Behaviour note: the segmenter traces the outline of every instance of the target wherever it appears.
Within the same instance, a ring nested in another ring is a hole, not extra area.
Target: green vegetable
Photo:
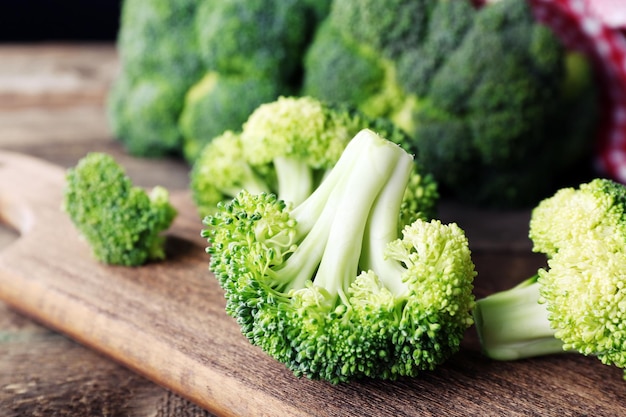
[[[306,199],[319,185],[338,160],[349,141],[363,128],[369,128],[397,143],[407,142],[407,136],[392,124],[382,119],[373,119],[339,105],[329,105],[309,97],[281,97],[274,101],[259,106],[244,123],[240,132],[228,131],[211,141],[204,149],[194,164],[190,177],[190,183],[194,199],[202,216],[207,215],[214,211],[218,202],[230,200],[242,189],[255,193],[265,192],[274,193],[281,199],[297,205]],[[403,213],[407,219],[422,216],[429,219],[433,217],[438,199],[437,185],[432,177],[416,170],[411,175],[412,193],[407,193],[403,207]]]
[[[164,244],[166,239],[160,234],[170,226],[177,213],[170,203],[167,190],[161,187],[155,187],[149,195],[141,188],[134,186],[119,164],[109,155],[101,153],[90,153],[79,161],[77,165],[67,172],[63,207],[76,227],[89,244],[96,259],[104,263],[128,266],[137,266],[153,260],[159,260],[165,258]]]
[[[511,289],[497,293],[477,301],[475,313],[476,327],[486,354],[494,359],[509,360],[568,351],[596,357],[604,363],[626,369],[626,223],[626,187],[606,179],[596,179],[577,188],[564,188],[542,202],[533,210],[530,226],[530,236],[534,244],[533,251],[545,253],[548,258],[548,267],[539,270],[537,275]]]
[[[182,146],[182,151],[186,160],[193,164],[206,144],[215,137],[221,135],[224,131],[237,129],[260,104],[275,100],[280,91],[285,90],[264,78],[254,78],[250,76],[226,75],[214,71],[208,73],[187,92],[179,122],[180,131],[184,138]]]
[[[419,219],[408,225],[399,224],[401,205],[414,165],[412,157],[399,146],[366,129],[349,142],[337,163],[317,189],[302,203],[294,206],[270,193],[252,194],[244,189],[231,201],[220,204],[217,212],[205,218],[204,236],[209,241],[210,267],[225,292],[227,313],[236,319],[245,337],[298,375],[337,383],[365,377],[388,379],[417,375],[420,371],[433,369],[457,351],[465,330],[472,324],[474,266],[464,232],[455,224],[444,225],[438,220],[427,221]],[[402,238],[397,238],[403,225]]]
[[[203,66],[199,54],[192,52],[197,50],[197,35],[193,29],[197,4],[196,0],[124,0],[117,45],[120,57],[120,72],[111,89],[107,99],[108,119],[113,133],[127,148],[131,154],[146,156],[161,156],[178,152],[183,141],[177,125],[186,92],[203,74]]]
[[[124,0],[118,45],[121,61],[121,71],[111,90],[108,101],[109,120],[114,134],[134,155],[159,156],[172,153],[181,154],[192,163],[205,144],[226,130],[236,130],[245,120],[252,110],[262,103],[274,100],[280,95],[292,94],[300,88],[302,73],[302,57],[318,23],[328,12],[330,0],[234,0],[212,1],[170,0]]]
[[[394,0],[388,3],[372,0],[334,1],[329,16],[318,30],[305,59],[305,76],[302,93],[325,100],[351,103],[369,116],[390,118],[411,136],[418,160],[451,195],[463,200],[487,205],[514,206],[533,204],[553,191],[563,175],[578,164],[589,154],[596,118],[596,100],[592,74],[586,59],[577,53],[567,52],[549,29],[535,21],[526,1],[503,0],[478,9],[474,8],[469,0]]]

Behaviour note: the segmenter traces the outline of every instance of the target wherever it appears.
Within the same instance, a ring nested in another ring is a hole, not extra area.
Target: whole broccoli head
[[[152,260],[159,260],[165,257],[164,244],[166,239],[160,234],[170,226],[177,213],[174,207],[170,204],[167,190],[161,187],[155,187],[149,195],[141,188],[134,186],[119,164],[109,155],[101,153],[90,153],[79,161],[77,165],[67,172],[63,207],[78,230],[89,244],[96,259],[104,263],[127,266],[138,266]]]
[[[263,191],[277,194],[280,199],[298,204],[307,198],[320,184],[338,160],[347,144],[361,129],[369,128],[397,143],[403,144],[408,139],[403,132],[385,119],[373,119],[341,105],[331,105],[306,96],[302,97],[282,97],[258,107],[243,124],[240,132],[229,131],[212,140],[203,150],[193,167],[190,178],[194,199],[201,215],[211,214],[219,201],[226,201],[233,197],[242,189],[255,193]],[[433,218],[438,200],[437,184],[431,176],[417,170],[411,174],[411,187],[405,199],[403,212],[407,222],[418,217]]]
[[[597,357],[604,363],[626,368],[626,239],[626,187],[607,179],[596,179],[577,188],[564,188],[540,203],[533,211],[530,226],[530,236],[534,244],[533,250],[548,255],[548,267],[540,270],[536,276],[509,290],[494,294],[477,301],[475,316],[477,329],[485,351],[490,357],[506,360],[569,351]]]
[[[306,58],[304,92],[325,100],[346,100],[372,116],[384,116],[391,119],[410,135],[419,162],[453,195],[463,200],[486,205],[513,206],[533,204],[550,193],[564,174],[588,154],[596,119],[596,101],[592,75],[587,61],[577,54],[567,52],[552,31],[535,21],[527,1],[503,0],[475,10],[470,1],[424,0],[415,1],[395,0],[391,4],[366,0],[334,2],[328,18],[320,30],[327,31],[315,38]],[[355,57],[354,80],[350,80],[350,57]],[[381,96],[395,99],[380,101]]]
[[[421,371],[434,369],[457,351],[465,330],[472,322],[474,268],[467,240],[462,230],[455,224],[445,225],[438,221],[417,220],[403,229],[402,237],[398,237],[399,215],[411,172],[415,167],[411,156],[400,147],[365,129],[349,142],[334,168],[310,197],[296,206],[267,193],[252,194],[244,190],[206,219],[203,234],[209,241],[210,267],[225,292],[227,312],[237,320],[243,334],[254,344],[285,365],[297,375],[337,383],[365,377],[388,379],[416,375]]]

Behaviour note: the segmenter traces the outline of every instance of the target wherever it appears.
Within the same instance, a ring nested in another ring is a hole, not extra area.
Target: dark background
[[[119,24],[119,19],[122,0],[0,0],[0,42],[30,42],[53,41],[107,41],[116,39]]]

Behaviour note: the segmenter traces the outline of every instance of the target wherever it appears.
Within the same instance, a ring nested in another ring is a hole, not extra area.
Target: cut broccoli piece
[[[281,199],[298,204],[308,197],[319,185],[338,160],[346,145],[359,130],[369,128],[397,143],[403,144],[408,140],[406,135],[386,119],[371,119],[344,106],[328,104],[308,97],[281,97],[275,101],[259,106],[243,124],[241,132],[228,132],[207,145],[194,165],[191,175],[191,186],[195,201],[202,215],[208,215],[215,209],[217,202],[233,198],[242,187],[253,193],[263,191],[275,193]],[[426,175],[419,169],[411,174],[412,186],[407,194],[403,208],[403,218],[407,221],[419,217],[431,219],[434,215],[438,198],[437,185],[432,176]]]
[[[177,213],[175,209],[169,202],[169,193],[162,187],[155,187],[149,195],[144,189],[132,185],[130,179],[112,156],[101,153],[90,153],[80,160],[76,166],[67,171],[63,208],[80,233],[89,244],[96,259],[106,264],[129,266],[139,266],[149,261],[165,259],[164,247],[165,239],[160,233],[169,228]]]
[[[236,319],[245,337],[300,376],[337,383],[365,377],[392,379],[434,369],[457,351],[465,330],[472,324],[474,267],[465,233],[455,224],[445,225],[438,221],[417,220],[403,229],[403,237],[398,238],[399,213],[411,172],[415,167],[411,156],[400,147],[368,130],[363,130],[348,144],[334,168],[309,198],[296,207],[268,193],[252,194],[244,190],[206,219],[203,234],[209,241],[210,267],[225,292],[228,313]]]
[[[509,360],[569,351],[596,357],[603,363],[626,369],[626,221],[626,187],[607,179],[596,179],[577,188],[563,188],[539,204],[532,212],[530,231],[534,251],[544,253],[548,258],[548,266],[539,270],[536,276],[511,289],[490,295],[477,301],[475,312],[476,326],[485,353],[494,359]]]

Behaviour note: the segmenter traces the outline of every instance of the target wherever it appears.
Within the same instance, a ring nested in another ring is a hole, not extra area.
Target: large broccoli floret
[[[240,132],[229,131],[215,139],[205,147],[193,167],[190,177],[194,199],[202,215],[211,214],[218,202],[228,200],[236,195],[239,190],[246,189],[253,193],[264,191],[277,194],[279,198],[294,204],[300,204],[316,189],[339,158],[348,142],[363,128],[369,128],[397,143],[407,142],[407,135],[385,119],[373,119],[340,105],[330,105],[308,97],[281,97],[275,101],[261,105],[247,119]],[[407,222],[417,216],[433,218],[438,198],[437,185],[432,177],[417,170],[411,174],[411,193],[407,193],[403,212]]]
[[[167,190],[161,187],[155,187],[149,195],[141,188],[134,186],[124,171],[110,155],[99,153],[90,153],[79,161],[77,165],[67,173],[63,207],[80,233],[88,242],[96,259],[104,263],[128,266],[137,266],[152,260],[159,260],[165,257],[164,246],[165,238],[160,234],[170,226],[177,213],[170,203]]]
[[[371,116],[384,116],[390,118],[411,136],[419,160],[451,194],[464,200],[484,204],[505,206],[534,204],[553,190],[561,176],[588,154],[596,118],[593,82],[588,63],[577,54],[567,52],[548,28],[536,22],[526,1],[502,0],[476,10],[469,0],[420,0],[416,1],[394,0],[392,4],[367,0],[334,2],[329,15],[307,54],[304,93],[329,101],[346,100]],[[355,57],[354,82],[349,81],[350,65],[345,56]]]
[[[445,225],[438,221],[417,220],[403,229],[402,237],[398,238],[399,212],[411,172],[415,167],[411,156],[400,147],[365,129],[351,140],[334,168],[311,196],[295,207],[271,194],[251,194],[245,190],[206,219],[203,235],[208,238],[211,268],[225,292],[228,313],[236,319],[247,338],[298,375],[337,383],[363,377],[389,379],[416,375],[421,371],[434,369],[457,351],[465,330],[472,322],[474,267],[464,232],[455,224]]]
[[[539,270],[537,275],[511,289],[494,294],[477,301],[475,313],[476,326],[486,354],[494,359],[509,360],[568,351],[596,357],[604,363],[626,369],[626,250],[626,187],[606,179],[596,179],[577,188],[565,188],[543,201],[533,210],[530,226],[530,236],[534,244],[533,250],[548,255],[548,267]]]

